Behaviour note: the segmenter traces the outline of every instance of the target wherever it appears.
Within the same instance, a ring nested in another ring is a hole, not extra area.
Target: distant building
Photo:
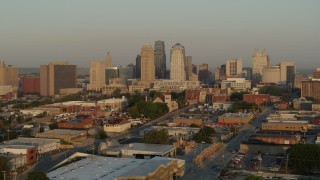
[[[214,74],[214,80],[217,80],[215,81],[220,80],[220,73],[221,75],[220,71],[220,67],[215,67],[213,72]]]
[[[295,79],[296,71],[295,63],[291,61],[282,61],[284,62],[280,62],[280,70],[281,74],[280,75],[280,82],[281,84],[285,84],[290,87],[293,87]]]
[[[108,51],[107,54],[105,61],[105,66],[103,67],[113,67],[112,61],[112,57]]]
[[[208,83],[209,81],[209,65],[207,64],[201,64],[203,65],[199,65],[199,75],[198,73],[199,81],[201,81],[203,83]]]
[[[186,74],[186,80],[191,80],[192,78],[193,73],[192,70],[192,56],[185,56],[185,60]]]
[[[141,77],[141,56],[139,55],[137,55],[136,60],[136,72],[135,70],[136,73],[135,78],[140,79]]]
[[[297,88],[301,89],[302,88],[301,84],[304,79],[305,81],[305,77],[299,73],[296,73],[294,85],[295,88]]]
[[[303,80],[302,82],[301,97],[310,97],[315,99],[316,100],[320,100],[320,79],[311,79],[309,80]]]
[[[87,86],[87,90],[90,90],[99,91],[106,85],[105,68],[106,68],[105,63],[107,62],[99,61],[91,61],[90,64],[90,82]]]
[[[11,65],[9,65],[7,66],[4,61],[0,61],[0,86],[12,86],[19,87],[19,72],[18,68]]]
[[[126,84],[127,80],[129,79],[133,79],[134,77],[135,70],[135,66],[132,64],[125,66],[120,66],[119,69],[119,78],[123,79],[123,80],[125,83],[126,85],[127,83]]]
[[[261,77],[262,75],[263,69],[265,66],[269,66],[270,62],[269,56],[266,51],[266,50],[261,51],[263,52],[258,52],[255,48],[253,56],[252,73],[253,79],[255,83],[257,83],[261,81]]]
[[[153,90],[158,90],[162,92],[165,92],[170,91],[168,92],[174,91],[178,92],[179,91],[183,91],[187,89],[196,89],[200,87],[199,81],[189,81],[171,80],[155,80],[154,83]]]
[[[84,90],[81,88],[62,88],[64,89],[60,89],[59,94],[61,97],[64,97],[69,95],[76,94]]]
[[[280,66],[265,66],[264,68],[263,66],[262,75],[262,83],[280,83],[281,81],[281,71]]]
[[[105,70],[105,76],[106,84],[109,84],[110,79],[119,78],[119,68],[117,67],[106,67]]]
[[[172,46],[171,50],[170,69],[170,80],[181,81],[185,81],[186,79],[186,74],[185,55],[185,47],[178,43],[173,46]]]
[[[31,93],[40,94],[40,77],[32,76],[23,76],[25,77],[21,77],[22,93],[27,94]]]
[[[192,65],[192,73],[197,74],[198,74],[197,67],[197,65],[193,64]]]
[[[226,89],[230,88],[235,90],[236,91],[246,91],[250,89],[251,89],[251,81],[247,80],[244,79],[246,78],[227,78],[227,80],[222,80],[221,83],[221,89]]]
[[[141,49],[141,81],[150,83],[154,81],[155,79],[155,68],[154,55],[154,51],[151,45],[144,45]]]
[[[315,80],[316,79],[320,79],[320,68],[317,68],[313,71],[312,76]]]
[[[157,40],[159,41],[155,41],[154,52],[155,71],[155,75],[157,79],[165,79],[166,77],[166,60],[165,45],[163,41]]]
[[[52,62],[47,65],[41,65],[40,68],[40,95],[43,96],[53,96],[59,93],[59,90],[65,88],[76,88],[77,71],[76,66],[77,65],[69,65],[68,62]]]
[[[227,60],[226,65],[226,75],[227,77],[231,77],[240,76],[242,72],[242,59],[240,58],[238,59],[231,59]]]
[[[9,100],[7,101],[17,99],[18,87],[10,86],[0,86],[0,100]]]
[[[250,67],[244,67],[242,70],[241,77],[246,79],[247,80],[252,80],[252,68]]]

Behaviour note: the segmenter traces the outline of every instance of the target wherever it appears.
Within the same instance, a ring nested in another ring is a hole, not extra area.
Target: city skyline
[[[290,60],[296,63],[297,68],[313,68],[319,66],[320,52],[318,52],[320,45],[320,37],[316,36],[320,30],[320,26],[317,18],[320,14],[317,9],[320,2],[316,1],[276,1],[260,2],[254,1],[228,2],[204,1],[183,1],[184,8],[180,8],[181,2],[165,1],[159,5],[153,2],[145,1],[134,2],[128,1],[124,4],[116,1],[108,2],[99,1],[95,3],[83,1],[71,2],[43,2],[39,1],[27,2],[2,2],[0,8],[1,33],[0,54],[0,59],[17,67],[38,67],[49,62],[64,60],[82,67],[89,67],[92,60],[104,60],[108,50],[112,55],[115,66],[125,65],[135,62],[135,58],[140,52],[140,47],[145,44],[153,44],[158,40],[164,41],[166,45],[166,52],[170,52],[170,47],[177,43],[181,43],[185,46],[187,54],[193,56],[193,63],[198,65],[204,63],[209,64],[210,69],[219,66],[229,59],[242,57],[244,67],[251,66],[253,49],[261,50],[265,48],[270,56],[270,64],[275,64],[281,61]],[[163,13],[154,13],[154,9],[163,9]],[[167,68],[169,60],[167,57]]]

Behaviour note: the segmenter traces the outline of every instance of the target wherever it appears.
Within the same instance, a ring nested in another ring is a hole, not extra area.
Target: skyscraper
[[[139,79],[140,77],[141,79],[141,56],[139,55],[137,55],[136,60],[136,72],[135,70],[136,73],[135,78]]]
[[[186,56],[185,59],[186,73],[186,79],[189,80],[191,79],[192,73],[192,56]]]
[[[141,49],[141,81],[150,83],[154,81],[155,79],[155,70],[154,55],[154,51],[152,45],[144,45]]]
[[[90,66],[90,84],[87,85],[87,90],[91,90],[98,91],[102,89],[105,85],[106,84],[105,73],[105,62],[101,61],[91,61]]]
[[[284,84],[289,85],[291,87],[293,87],[295,78],[296,70],[295,63],[291,61],[284,61],[280,62],[280,72],[281,70],[280,78],[280,82]]]
[[[165,49],[165,45],[163,41],[157,40],[159,41],[155,41],[154,55],[155,67],[155,75],[157,79],[165,79],[166,71],[166,58]]]
[[[77,73],[76,72],[76,65],[69,65],[68,62],[52,62],[47,65],[40,65],[40,95],[45,96],[54,96],[54,95],[59,93],[59,90],[65,88],[75,88],[76,86]]]
[[[113,66],[112,63],[112,57],[108,51],[107,54],[105,61],[105,67],[112,67]]]
[[[208,64],[201,64],[203,65],[199,65],[199,81],[203,82],[204,83],[208,83],[209,81],[209,69]]]
[[[173,46],[172,46],[171,50],[170,69],[170,79],[172,80],[185,81],[186,79],[186,75],[185,56],[185,51],[184,46],[182,46],[182,45],[178,43]]]
[[[18,87],[19,85],[19,72],[18,68],[11,65],[6,66],[5,62],[1,61],[0,62],[0,86],[13,86]]]
[[[192,64],[192,73],[197,74],[198,74],[197,70],[197,66],[198,65]]]
[[[255,82],[257,82],[261,81],[262,72],[264,67],[267,66],[269,66],[270,62],[269,56],[266,51],[266,50],[261,51],[263,52],[258,52],[255,48],[253,56],[252,73],[252,78],[253,78]]]
[[[226,65],[226,75],[227,77],[231,77],[236,76],[241,74],[242,70],[242,59],[240,58],[238,59],[231,59],[227,60]]]

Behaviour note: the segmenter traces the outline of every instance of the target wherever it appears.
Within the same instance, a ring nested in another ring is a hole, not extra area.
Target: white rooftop
[[[171,150],[175,148],[173,145],[167,145],[155,144],[137,143],[131,143],[130,145],[126,144],[119,147],[110,147],[110,149],[119,150],[129,150],[143,152],[151,152],[158,153],[162,154],[163,153]]]
[[[114,158],[112,158],[99,156],[89,155],[83,159],[64,166],[57,169],[46,174],[52,180],[70,179],[85,180],[97,180],[95,179],[111,180],[117,177],[140,176],[146,176],[150,173],[154,172],[157,168],[163,164],[171,163],[172,159],[166,158],[154,158],[149,160],[141,159]]]
[[[73,135],[81,133],[86,133],[86,131],[81,130],[77,130],[61,129],[56,129],[52,130],[46,131],[40,134],[53,134],[68,135]]]
[[[14,139],[9,141],[6,141],[5,144],[10,145],[30,145],[38,147],[38,146],[42,146],[47,144],[54,143],[54,142],[59,143],[60,141],[60,139],[55,139],[39,138],[23,138],[19,137],[18,139]]]

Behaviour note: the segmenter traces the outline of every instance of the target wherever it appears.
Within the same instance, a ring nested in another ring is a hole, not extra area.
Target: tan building
[[[155,79],[155,68],[154,55],[154,51],[152,45],[144,45],[141,49],[141,81],[148,82],[148,83],[152,83]]]
[[[185,118],[180,117],[173,119],[173,123],[185,125],[188,125],[195,124],[199,126],[202,125],[202,119],[200,118],[193,118],[189,119],[191,118]]]
[[[320,100],[320,79],[312,79],[308,80],[304,80],[300,83],[302,83],[301,96],[302,97],[311,97],[317,100]]]
[[[294,83],[296,71],[295,63],[291,61],[282,61],[280,64],[280,73],[281,71],[280,77],[280,81],[282,84],[286,84],[292,86],[294,85]]]
[[[308,130],[308,124],[306,123],[294,123],[278,122],[269,123],[269,122],[267,123],[262,123],[262,130],[273,131],[288,131],[303,132],[307,132]]]
[[[242,59],[240,58],[238,59],[231,59],[227,60],[226,65],[226,76],[229,77],[233,77],[241,74],[242,72]]]
[[[60,89],[59,94],[61,97],[68,96],[66,95],[76,94],[82,91],[84,89],[80,88],[62,88],[64,89]]]
[[[19,87],[19,71],[17,67],[12,67],[14,66],[10,65],[7,66],[4,61],[0,61],[0,86],[12,86]]]
[[[219,117],[218,118],[218,123],[223,124],[248,124],[253,118],[253,114],[245,113],[227,113]]]
[[[87,138],[87,134],[86,131],[79,130],[75,130],[59,129],[56,129],[52,130],[46,131],[42,133],[36,133],[35,137],[44,138],[48,138],[61,139],[68,142],[76,142],[81,141]]]
[[[183,81],[187,80],[186,79],[186,74],[185,55],[185,51],[184,46],[182,46],[182,45],[178,43],[173,46],[172,46],[171,50],[170,69],[170,80]]]
[[[188,89],[196,89],[200,88],[200,84],[199,81],[189,81],[171,80],[155,80],[154,83],[153,90],[158,91],[165,92],[170,91],[182,91]]]
[[[103,127],[104,131],[108,133],[120,133],[125,131],[131,128],[131,122],[127,121],[121,121],[121,122],[114,124],[105,124]]]
[[[246,78],[227,78],[227,80],[223,80],[221,83],[221,89],[226,89],[230,88],[235,90],[236,91],[245,91],[251,89],[251,81],[249,80],[244,79]]]
[[[262,75],[262,83],[279,83],[281,79],[280,78],[280,66],[266,66],[263,68]]]
[[[186,74],[186,80],[190,80],[195,79],[191,76],[193,76],[192,69],[192,56],[185,56],[185,60]]]
[[[90,82],[87,86],[87,90],[91,90],[98,91],[102,89],[106,85],[105,70],[105,63],[107,62],[99,61],[91,61],[90,66]]]
[[[259,79],[262,75],[263,68],[266,66],[269,66],[270,62],[269,56],[266,51],[266,50],[261,51],[263,52],[258,52],[255,48],[253,56],[252,72],[253,78],[257,78]]]
[[[76,65],[69,65],[68,62],[60,62],[56,61],[58,62],[52,62],[47,65],[40,65],[40,95],[43,96],[53,96],[59,93],[59,90],[65,88],[76,88],[76,80],[77,78]]]

